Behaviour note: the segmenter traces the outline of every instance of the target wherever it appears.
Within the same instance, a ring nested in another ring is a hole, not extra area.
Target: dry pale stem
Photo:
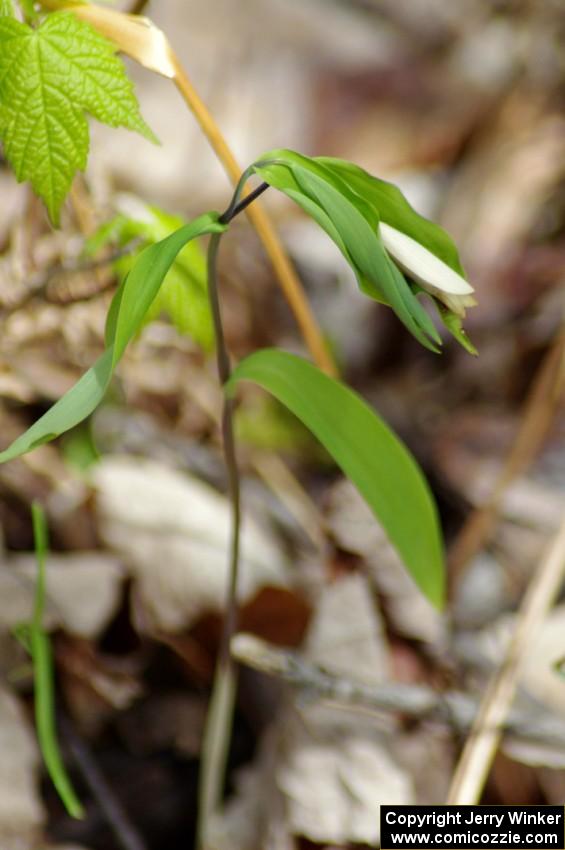
[[[535,636],[562,585],[565,566],[565,517],[560,528],[537,571],[535,572],[519,609],[516,628],[504,660],[488,687],[453,777],[447,803],[454,805],[476,804],[479,800],[498,746],[506,718],[511,708],[518,682],[521,662],[529,645]]]
[[[488,500],[471,513],[451,548],[449,559],[450,586],[454,586],[475,554],[479,551],[490,536],[496,523],[498,509],[508,487],[516,477],[524,472],[534,460],[552,423],[565,381],[565,328],[561,329],[537,372],[527,399],[519,430],[501,470]]]

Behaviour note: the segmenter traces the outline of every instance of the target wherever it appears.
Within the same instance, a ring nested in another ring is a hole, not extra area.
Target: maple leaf
[[[89,145],[89,132],[85,112],[113,127],[122,126],[140,133],[152,141],[157,141],[141,116],[131,81],[127,77],[123,63],[115,54],[115,48],[89,25],[67,12],[53,12],[36,29],[9,16],[0,17],[0,133],[6,157],[11,164],[19,182],[29,180],[37,194],[43,199],[52,222],[58,224],[60,209],[76,171],[86,168]]]

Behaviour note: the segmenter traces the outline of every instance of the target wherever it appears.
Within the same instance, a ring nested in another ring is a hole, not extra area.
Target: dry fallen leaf
[[[544,726],[550,726],[553,715],[559,721],[565,713],[565,680],[554,667],[565,655],[565,605],[560,605],[552,610],[534,638],[521,661],[520,687],[524,694],[516,701],[524,710],[530,712],[535,729],[534,717],[543,717]],[[526,737],[509,735],[504,738],[502,748],[511,758],[529,765],[560,769],[565,768],[565,751],[560,733],[554,744]],[[476,651],[483,654],[492,663],[499,664],[510,642],[517,618],[513,615],[505,615],[480,633],[476,645]]]
[[[0,752],[2,756],[0,760],[0,847],[4,850],[28,850],[37,845],[38,831],[44,819],[44,814],[38,793],[36,780],[39,766],[39,756],[33,731],[21,707],[16,699],[7,689],[0,687]]]
[[[97,5],[77,5],[72,8],[75,15],[93,26],[108,39],[114,42],[119,49],[148,69],[168,78],[174,78],[176,71],[174,56],[167,37],[149,18],[135,15],[129,15]]]
[[[442,634],[442,618],[417,588],[407,572],[400,559],[388,541],[380,525],[353,485],[348,480],[341,480],[330,492],[328,502],[327,523],[336,541],[343,549],[362,556],[370,570],[378,589],[386,601],[387,613],[398,633],[407,637],[432,642],[439,640]]]
[[[304,648],[304,654],[311,661],[324,667],[334,674],[342,673],[350,678],[367,683],[379,683],[386,679],[389,673],[388,654],[383,624],[373,600],[370,587],[365,577],[360,574],[354,574],[345,577],[323,588],[312,623],[309,628]]]
[[[277,783],[285,798],[287,819],[292,833],[320,843],[334,842],[339,845],[355,842],[374,845],[379,841],[380,804],[395,805],[414,803],[411,779],[394,761],[377,735],[371,736],[367,729],[361,734],[353,730],[359,719],[352,716],[349,734],[342,728],[336,735],[328,734],[323,738],[317,729],[313,733],[310,724],[313,718],[309,712],[308,726],[295,727],[292,748],[286,761],[277,769]]]
[[[289,718],[281,735],[281,744],[284,754],[276,772],[277,784],[285,799],[286,816],[292,833],[317,841],[341,844],[351,842],[373,844],[379,841],[379,804],[407,804],[413,802],[413,791],[410,777],[395,761],[386,740],[395,722],[382,721],[372,718],[322,705],[311,705]],[[305,656],[331,671],[370,684],[376,684],[388,678],[388,653],[383,626],[366,578],[358,573],[344,577],[323,589],[305,644]]]
[[[166,631],[178,631],[190,626],[203,614],[222,611],[227,587],[231,520],[229,504],[223,496],[197,479],[179,473],[163,464],[138,458],[113,456],[103,460],[94,468],[93,479],[97,494],[97,510],[100,533],[105,542],[123,556],[135,580],[137,592],[146,616],[150,617],[153,627]],[[244,517],[241,539],[241,569],[239,595],[241,602],[249,601],[261,588],[268,586],[284,587],[290,583],[290,571],[276,541],[247,513]]]
[[[144,693],[144,688],[135,665],[118,659],[112,655],[101,653],[91,641],[77,639],[64,636],[58,638],[56,655],[57,667],[61,686],[67,707],[82,734],[92,739],[100,731],[117,712],[122,712],[132,706]]]
[[[260,846],[272,850],[288,850],[294,846],[292,836],[302,836],[322,844],[330,842],[340,845],[352,842],[374,845],[379,839],[379,812],[381,804],[409,804],[415,801],[410,774],[399,765],[389,745],[395,721],[311,701],[317,694],[310,694],[306,681],[294,704],[286,706],[267,735],[255,764],[239,778],[238,791],[214,826],[214,844],[220,849]],[[387,652],[382,625],[365,578],[357,573],[343,577],[323,588],[305,644],[305,655],[338,675],[342,672],[367,684],[380,682],[388,676]]]
[[[71,634],[86,638],[96,638],[104,629],[114,615],[120,602],[124,573],[117,559],[111,555],[96,552],[92,553],[52,554],[48,556],[46,575],[47,603],[44,625],[48,628],[61,627]],[[29,621],[32,617],[37,569],[35,555],[14,555],[0,569],[0,593],[3,603],[0,607],[0,629],[10,629],[22,622]]]
[[[555,666],[565,655],[565,605],[559,605],[550,612],[534,639],[529,645],[527,652],[521,663],[521,685],[532,697],[561,715],[565,715],[565,679],[556,671]],[[513,631],[515,623],[515,616],[507,616],[502,618],[482,635],[481,644],[491,658],[498,660],[504,651]]]
[[[273,774],[278,756],[277,743],[277,729],[273,729],[263,740],[259,753],[254,763],[238,772],[235,777],[235,793],[227,802],[222,812],[213,819],[210,834],[210,844],[217,850],[248,850],[252,847],[260,847],[264,850],[296,850],[296,841],[290,833],[286,819],[283,795],[276,786]]]

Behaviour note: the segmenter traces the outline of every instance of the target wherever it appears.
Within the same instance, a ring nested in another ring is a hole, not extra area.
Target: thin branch
[[[438,693],[425,686],[390,683],[371,685],[334,674],[302,657],[297,653],[275,647],[251,634],[239,633],[232,639],[231,652],[235,660],[265,674],[282,679],[298,690],[303,697],[327,701],[345,708],[363,708],[378,712],[397,713],[414,719],[437,721],[448,725],[460,734],[466,732],[471,726],[479,708],[479,700],[462,692],[453,691]],[[507,716],[503,731],[525,742],[565,747],[565,722],[557,716],[524,710],[514,710]]]
[[[64,739],[79,771],[115,835],[123,850],[147,850],[145,842],[125,811],[100,769],[88,746],[76,732],[69,719],[63,715],[60,720],[60,724]]]
[[[84,261],[80,260],[63,262],[52,266],[40,274],[35,275],[28,280],[26,289],[21,298],[13,303],[3,306],[0,310],[0,317],[5,318],[23,307],[30,301],[44,293],[55,278],[76,275],[95,270],[105,268],[120,259],[131,254],[139,244],[137,238],[124,247],[100,259]],[[65,303],[89,300],[104,291],[113,282],[111,278],[105,286],[98,286],[92,291],[78,296],[65,299]]]

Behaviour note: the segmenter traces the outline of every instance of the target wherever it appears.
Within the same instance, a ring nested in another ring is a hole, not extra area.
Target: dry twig
[[[519,610],[516,630],[501,667],[492,679],[474,722],[453,778],[447,802],[456,805],[476,804],[479,800],[500,740],[505,721],[511,707],[517,687],[521,662],[527,647],[534,637],[562,585],[565,566],[565,518],[544,559],[532,579]]]
[[[478,700],[467,694],[454,691],[438,693],[425,686],[390,683],[370,685],[333,674],[293,652],[274,647],[253,635],[240,633],[232,640],[231,651],[235,660],[263,673],[283,679],[298,690],[303,697],[328,701],[343,707],[362,708],[380,712],[392,712],[416,719],[437,721],[449,725],[458,733],[465,733],[472,724],[479,706]],[[529,743],[535,742],[553,747],[565,747],[565,722],[551,714],[534,713],[526,710],[514,710],[508,714],[503,728],[506,733]]]
[[[89,748],[83,739],[76,732],[69,719],[63,716],[61,720],[61,726],[66,743],[80,773],[123,850],[147,850],[145,842],[119,801],[111,787],[106,780]]]

